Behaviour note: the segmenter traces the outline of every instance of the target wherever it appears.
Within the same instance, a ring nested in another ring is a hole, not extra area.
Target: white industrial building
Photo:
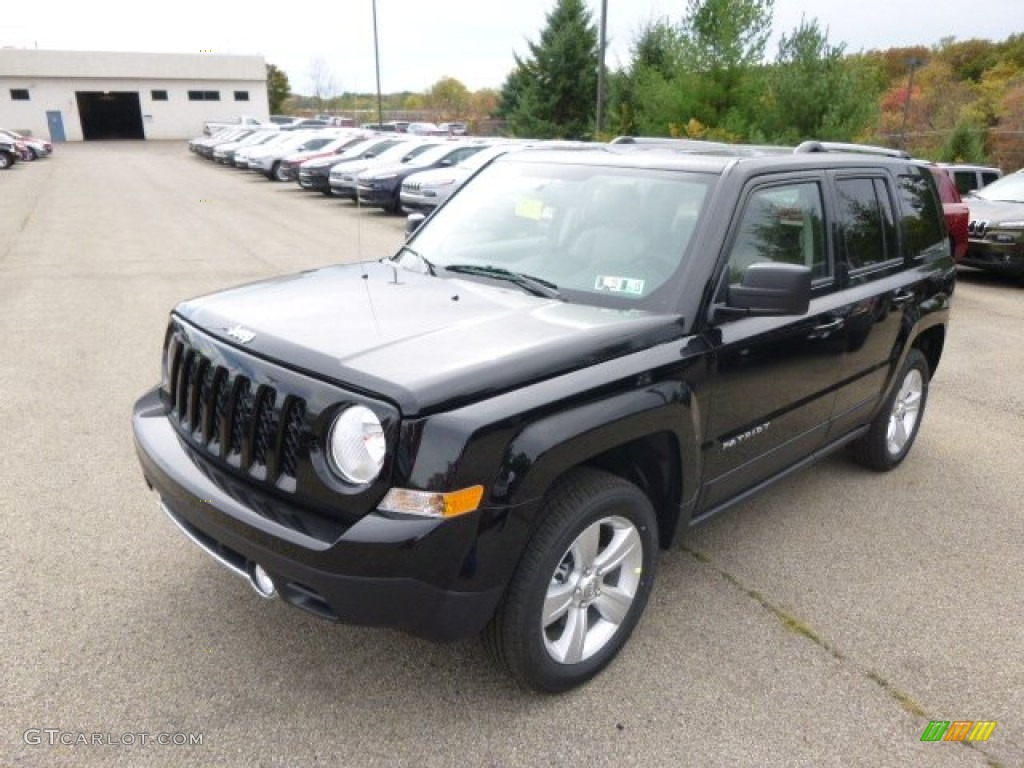
[[[228,119],[247,114],[266,120],[269,112],[263,56],[57,51],[26,49],[0,49],[0,127],[50,138],[54,141],[75,141],[95,139],[183,139],[201,134],[204,121]]]

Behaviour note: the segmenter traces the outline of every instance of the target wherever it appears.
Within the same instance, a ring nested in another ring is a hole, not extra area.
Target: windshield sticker
[[[517,217],[535,220],[541,220],[544,209],[544,203],[541,199],[535,198],[524,198],[519,199],[516,205],[515,214]]]
[[[595,282],[594,289],[598,291],[603,291],[617,293],[624,293],[638,296],[643,295],[644,291],[645,281],[641,279],[613,276],[597,275]]]

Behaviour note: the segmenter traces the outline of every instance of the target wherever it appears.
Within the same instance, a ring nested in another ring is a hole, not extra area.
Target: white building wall
[[[149,139],[185,139],[200,135],[204,121],[229,119],[246,114],[265,120],[269,115],[265,78],[265,66],[262,57],[179,54],[101,53],[19,50],[0,50],[0,126],[38,136],[50,137],[46,111],[60,111],[67,141],[79,141],[84,137],[75,92],[138,92],[145,137]],[[220,101],[190,101],[188,91],[217,91]],[[12,100],[11,89],[28,89],[29,101]],[[153,91],[167,91],[167,101],[153,100]],[[235,100],[236,92],[246,93],[249,100]]]

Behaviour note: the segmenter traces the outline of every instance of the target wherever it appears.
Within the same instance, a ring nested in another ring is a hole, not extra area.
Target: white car
[[[250,155],[255,154],[271,147],[277,144],[294,140],[296,133],[278,132],[278,133],[260,144],[242,147],[236,150],[234,158],[234,165],[239,168],[247,169]]]
[[[531,146],[531,142],[502,142],[488,146],[452,167],[432,169],[412,174],[403,181],[399,198],[404,210],[428,213],[450,197],[452,193],[468,180],[474,173],[494,158],[516,149]]]
[[[210,136],[199,137],[189,141],[188,146],[190,151],[200,154],[204,154],[213,147],[223,143],[239,140],[252,133],[252,129],[240,128],[233,129],[224,129],[216,132]]]
[[[248,159],[247,168],[264,174],[271,178],[276,170],[275,166],[286,155],[299,151],[305,143],[315,138],[325,143],[334,137],[323,136],[321,130],[308,130],[289,132],[282,132],[282,138],[277,141],[270,141],[246,153]]]
[[[349,148],[363,143],[370,136],[367,132],[349,128],[345,128],[331,141],[316,148],[304,149],[285,156],[280,164],[275,178],[280,181],[294,181],[297,177],[299,168],[305,161],[339,155]]]
[[[245,147],[253,147],[267,142],[280,134],[275,130],[264,131],[260,130],[240,140],[227,142],[217,145],[214,149],[213,158],[216,162],[226,164],[233,164],[235,153],[239,150]]]
[[[0,129],[0,137],[5,137],[9,139],[13,142],[23,142],[32,156],[30,159],[34,160],[49,156],[53,151],[53,144],[49,141],[30,136],[26,136],[10,130],[4,129]]]
[[[391,147],[403,142],[402,137],[392,134],[375,134],[358,144],[347,148],[339,154],[307,160],[297,168],[297,181],[302,188],[319,191],[326,195],[332,194],[329,184],[329,174],[333,168],[347,163],[360,162],[372,159]]]
[[[376,166],[390,165],[407,162],[422,152],[444,142],[438,139],[424,139],[401,134],[408,139],[388,149],[373,158],[341,165],[331,170],[329,184],[332,193],[337,196],[355,200],[357,192],[357,179],[358,175]]]

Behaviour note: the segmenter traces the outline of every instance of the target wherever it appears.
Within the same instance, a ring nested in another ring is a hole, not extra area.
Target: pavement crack
[[[898,688],[876,671],[856,662],[823,637],[804,620],[769,600],[763,593],[744,584],[740,579],[717,564],[704,552],[682,545],[681,550],[712,571],[775,617],[788,630],[803,636],[821,648],[839,662],[848,665],[877,686],[902,709],[913,716],[927,720],[941,719],[932,715],[908,693]],[[958,741],[963,746],[976,751],[984,756],[990,768],[1003,768],[1003,764],[976,742]]]

